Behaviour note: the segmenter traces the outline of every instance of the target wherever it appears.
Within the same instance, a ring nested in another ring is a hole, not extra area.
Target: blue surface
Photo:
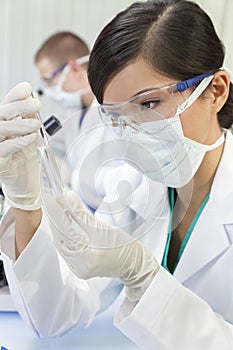
[[[87,329],[81,329],[75,328],[68,332],[68,333],[61,337],[46,339],[38,339],[27,325],[16,312],[0,312],[0,346],[4,347],[8,350],[43,350],[52,349],[61,350],[59,349],[67,350],[76,349],[76,350],[99,349],[110,349],[117,350],[121,349],[126,350],[134,350],[138,349],[135,345],[116,328],[112,324],[112,318],[99,316],[95,320]]]

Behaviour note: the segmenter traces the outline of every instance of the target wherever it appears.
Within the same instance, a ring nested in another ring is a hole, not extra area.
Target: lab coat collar
[[[174,273],[174,275],[181,283],[185,281],[211,261],[218,258],[233,242],[233,211],[231,210],[233,199],[233,188],[232,184],[233,178],[233,163],[232,159],[233,149],[233,135],[227,130],[225,144],[223,153],[211,190],[210,197],[195,227]]]

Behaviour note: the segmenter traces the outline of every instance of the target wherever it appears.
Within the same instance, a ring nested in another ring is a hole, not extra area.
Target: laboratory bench
[[[58,337],[43,339],[38,338],[16,311],[15,307],[10,295],[8,287],[6,286],[0,288],[0,349],[15,350],[46,350],[50,349],[63,350],[93,350],[97,349],[106,350],[136,350],[139,348],[135,345],[113,325],[113,314],[115,310],[115,306],[109,309],[109,311],[96,317],[92,324],[87,329],[82,329],[75,327],[64,335],[60,337]]]

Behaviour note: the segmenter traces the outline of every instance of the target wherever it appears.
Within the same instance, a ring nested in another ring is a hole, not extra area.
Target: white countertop
[[[113,317],[121,302],[120,297],[117,301],[101,314],[97,316],[90,326],[86,329],[76,327],[69,331],[64,336],[47,339],[39,339],[22,319],[17,312],[0,312],[0,350],[3,346],[8,350],[59,350],[122,350],[136,350],[139,348],[133,343],[113,325]]]
[[[134,344],[112,325],[112,320],[99,316],[95,320],[89,328],[83,329],[74,328],[63,336],[49,339],[38,339],[31,330],[16,312],[0,312],[0,347],[4,347],[8,350],[46,350],[50,349],[63,350],[92,350],[96,349],[107,350],[134,350],[138,349]]]

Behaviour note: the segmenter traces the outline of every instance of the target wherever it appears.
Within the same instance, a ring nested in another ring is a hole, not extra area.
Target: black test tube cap
[[[46,131],[50,136],[54,135],[56,132],[62,128],[62,126],[59,120],[53,115],[52,115],[43,123]]]
[[[37,93],[39,96],[43,96],[44,95],[44,91],[42,89],[38,89],[37,92]]]

